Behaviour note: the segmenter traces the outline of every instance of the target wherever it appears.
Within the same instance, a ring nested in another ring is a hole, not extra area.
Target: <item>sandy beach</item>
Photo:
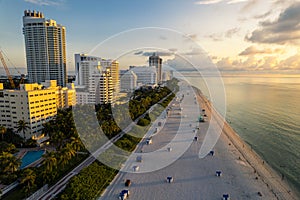
[[[125,165],[129,170],[133,166],[139,165],[141,172],[142,170],[155,167],[156,164],[151,156],[146,156],[151,152],[158,152],[159,157],[165,158],[174,156],[176,153],[177,145],[188,145],[176,161],[165,167],[155,171],[146,173],[120,172],[104,193],[100,199],[117,199],[120,192],[125,188],[124,183],[126,179],[130,179],[132,183],[129,188],[130,192],[130,199],[142,200],[153,199],[161,200],[168,199],[208,199],[222,199],[223,194],[229,194],[231,199],[283,199],[292,200],[297,198],[286,182],[259,157],[249,146],[245,144],[229,125],[225,123],[220,137],[213,149],[214,155],[208,155],[200,160],[198,155],[211,119],[215,119],[211,125],[217,130],[222,123],[223,119],[214,109],[201,92],[181,82],[178,97],[184,96],[183,102],[179,103],[174,100],[171,104],[173,108],[166,119],[164,126],[156,135],[152,137],[153,143],[149,145],[145,145],[145,139],[139,144],[136,151],[143,149],[143,162],[138,164],[134,158],[129,158]],[[202,123],[197,122],[196,116],[204,108],[207,116],[206,122]],[[172,145],[174,152],[161,151],[170,146],[170,140],[175,141]],[[167,183],[166,179],[169,175],[175,179],[172,183]],[[221,171],[223,176],[216,176],[216,171]],[[178,114],[178,106],[183,109],[181,114]],[[199,110],[195,110],[195,104],[199,105]],[[195,135],[198,140],[194,140]],[[157,120],[163,120],[159,118]]]

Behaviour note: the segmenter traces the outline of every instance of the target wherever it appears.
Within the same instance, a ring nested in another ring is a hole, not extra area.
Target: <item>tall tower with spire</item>
[[[153,55],[149,57],[149,66],[154,66],[156,67],[157,77],[157,84],[161,83],[162,81],[162,59],[155,53],[153,53]]]

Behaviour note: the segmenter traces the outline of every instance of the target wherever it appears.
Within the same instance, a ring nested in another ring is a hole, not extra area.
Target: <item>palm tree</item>
[[[26,122],[25,122],[24,118],[23,120],[19,120],[17,123],[17,126],[16,126],[18,134],[20,132],[24,133],[23,134],[24,140],[26,139],[26,135],[25,135],[27,130],[31,128],[30,127],[28,124],[30,123]]]
[[[4,139],[4,135],[6,132],[7,131],[5,127],[4,126],[0,126],[0,134],[3,136],[1,137],[3,142]]]
[[[57,160],[56,153],[54,152],[47,152],[47,153],[43,155],[44,160],[43,163],[45,165],[46,169],[48,172],[52,172],[54,167],[55,169],[57,166]]]
[[[28,168],[24,170],[21,176],[20,184],[23,185],[23,189],[27,197],[29,195],[31,191],[36,185],[35,186],[36,175],[34,171],[30,169],[29,170]]]
[[[6,152],[4,152],[0,155],[1,167],[3,169],[1,169],[3,173],[13,174],[14,172],[18,171],[21,164],[21,163],[20,159],[18,159],[10,153]]]
[[[60,152],[61,152],[60,157],[60,163],[61,163],[63,167],[68,163],[70,159],[75,156],[76,152],[72,147],[70,143],[66,143],[68,144],[63,148],[62,148]]]
[[[57,149],[61,149],[62,145],[63,147],[63,142],[65,137],[64,133],[61,131],[56,131],[58,132],[53,132],[50,136],[52,144],[53,143],[56,148]]]
[[[70,143],[72,147],[75,151],[80,151],[82,147],[82,143],[80,139],[77,137],[71,137],[71,143]]]

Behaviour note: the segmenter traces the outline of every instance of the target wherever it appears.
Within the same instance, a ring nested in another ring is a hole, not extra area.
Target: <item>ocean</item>
[[[226,120],[241,137],[248,144],[274,169],[281,175],[283,174],[292,187],[294,187],[300,194],[300,75],[276,74],[253,74],[233,73],[231,74],[223,74],[222,79],[224,83],[226,98]],[[202,78],[196,77],[190,73],[185,75],[192,84],[200,89],[209,99],[209,94]],[[217,77],[205,77],[212,82]],[[219,105],[214,105],[217,109]]]

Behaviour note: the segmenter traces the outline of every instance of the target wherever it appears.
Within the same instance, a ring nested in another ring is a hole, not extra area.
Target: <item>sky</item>
[[[45,18],[55,20],[66,27],[67,33],[67,69],[74,72],[74,53],[88,53],[96,56],[115,59],[119,57],[121,68],[125,68],[131,65],[145,65],[148,57],[153,51],[160,52],[166,64],[181,63],[183,56],[189,57],[196,65],[200,65],[204,52],[221,71],[289,71],[300,70],[300,2],[287,0],[162,0],[88,0],[84,1],[74,0],[0,0],[0,47],[5,53],[9,60],[8,65],[26,69],[26,61],[24,39],[22,32],[22,18],[24,10],[36,10],[44,13]],[[157,32],[145,27],[156,27]],[[12,70],[12,74],[16,73]]]

